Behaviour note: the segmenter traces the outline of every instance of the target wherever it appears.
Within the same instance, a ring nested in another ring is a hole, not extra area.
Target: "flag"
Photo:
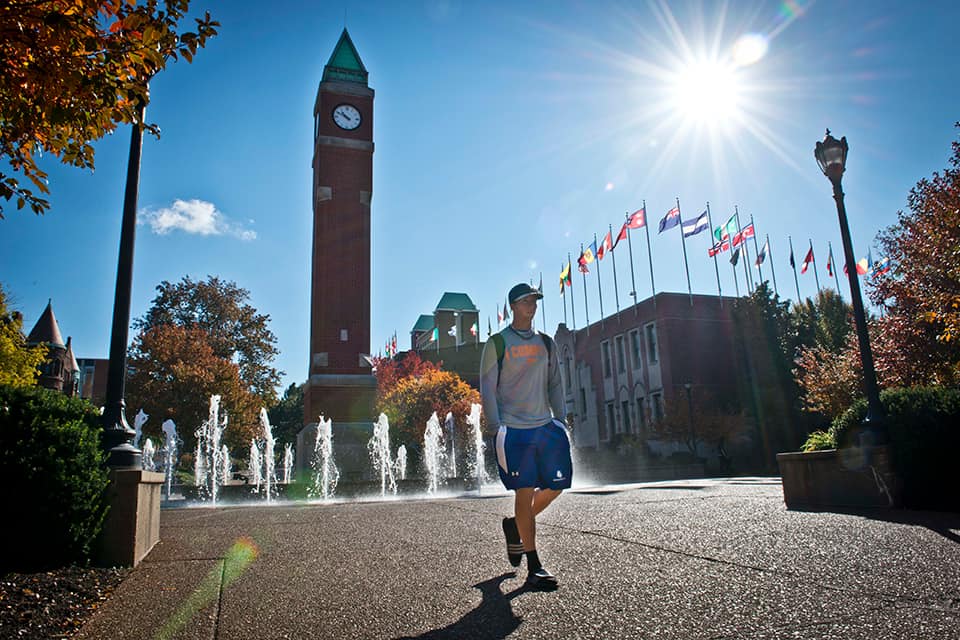
[[[710,248],[708,250],[708,256],[713,257],[724,251],[730,250],[730,245],[729,241],[720,241],[715,244]]]
[[[709,227],[709,220],[707,211],[705,209],[695,220],[682,222],[682,228],[684,237],[689,237],[698,234]]]
[[[431,340],[434,341],[438,341],[439,339],[439,331],[437,327],[434,327],[432,333]]]
[[[393,355],[396,355],[398,351],[397,346],[397,340],[396,335],[395,333],[392,339],[392,347]]]
[[[730,259],[730,262],[735,268],[737,265],[740,253],[740,248],[738,247],[733,253]]]
[[[720,241],[727,238],[735,232],[737,228],[736,217],[734,213],[726,223],[718,227],[714,231],[714,236],[717,241]]]
[[[613,247],[612,235],[609,230],[604,238],[601,245],[598,249],[598,259],[602,259],[607,252],[612,251]]]
[[[789,258],[789,262],[791,267],[795,269],[795,261],[792,246]]]
[[[475,337],[477,336],[478,332],[478,327],[477,322],[475,322],[471,325],[470,329],[470,333]]]
[[[627,234],[628,224],[624,223],[619,232],[611,248],[611,251],[619,242],[619,241],[627,239]]]
[[[868,274],[873,272],[874,268],[874,264],[870,250],[868,248],[867,265],[867,272]]]
[[[589,269],[587,267],[587,261],[583,250],[578,258],[578,270],[583,274],[589,273]]]
[[[814,260],[814,255],[812,245],[806,255],[803,261],[801,268],[801,274],[804,274],[808,268],[809,264]]]
[[[597,255],[596,239],[584,250],[583,255],[586,264],[592,263]]]
[[[506,321],[510,319],[510,317],[506,301],[505,301],[503,309],[503,317],[504,321]]]
[[[889,257],[883,257],[877,261],[874,267],[873,272],[875,276],[884,274],[890,270]]]
[[[863,258],[856,263],[856,270],[858,275],[867,275],[870,270],[870,264],[867,258]]]
[[[826,269],[829,277],[833,277],[834,275],[833,263],[832,246],[829,249],[827,262],[826,265]]]
[[[542,275],[542,271],[539,276],[539,282],[537,291],[539,292],[542,297],[543,290]]]
[[[502,324],[504,318],[502,312],[498,308],[497,312],[498,320],[498,328],[500,324]]]
[[[488,339],[492,334],[492,330],[490,318],[488,315]]]
[[[457,336],[457,332],[456,327],[454,324],[448,331],[448,335],[455,337]]]
[[[754,237],[755,234],[753,221],[751,223],[745,226],[740,232],[744,240],[750,238]]]
[[[659,224],[659,233],[676,226],[681,222],[679,207],[674,207],[668,211]]]
[[[571,266],[569,260],[562,270],[560,276],[561,294],[562,296],[564,292],[564,288],[568,288],[572,286]]]
[[[625,227],[633,229],[640,228],[645,226],[645,208],[641,208],[632,214],[625,224]],[[625,234],[622,229],[621,233],[625,238]]]
[[[755,265],[758,267],[765,261],[768,250],[768,246],[769,242],[767,241],[759,252],[755,261]]]
[[[741,231],[734,234],[732,241],[732,246],[736,248],[740,246],[744,242],[746,238]]]

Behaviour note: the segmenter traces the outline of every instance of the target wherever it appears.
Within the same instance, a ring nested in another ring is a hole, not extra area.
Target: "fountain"
[[[445,424],[446,432],[448,436],[450,445],[449,464],[449,472],[446,477],[457,477],[456,450],[455,427],[455,420],[452,412],[447,412],[445,420]]]
[[[219,488],[223,483],[223,476],[224,464],[229,465],[229,456],[224,457],[224,452],[220,441],[227,424],[227,416],[220,417],[219,410],[221,396],[213,394],[210,398],[209,414],[208,418],[195,433],[197,444],[194,469],[195,475],[195,483],[202,495],[208,496],[212,503],[216,504]]]
[[[266,493],[266,499],[268,503],[272,502],[276,490],[275,487],[276,478],[275,469],[275,440],[272,434],[272,429],[266,409],[261,408],[260,413],[260,420],[263,430],[263,434],[264,450],[263,454],[264,472],[264,481]]]
[[[424,434],[424,447],[423,462],[428,481],[427,494],[434,494],[445,479],[445,468],[446,454],[441,426],[435,411],[428,420]]]
[[[470,428],[473,458],[471,462],[467,464],[469,476],[475,478],[478,490],[488,481],[485,464],[485,445],[481,428],[481,405],[477,403],[472,403],[470,413],[465,417]]]
[[[252,440],[250,444],[248,467],[248,482],[254,486],[253,493],[259,493],[261,485],[263,481],[262,468],[261,452],[256,440]]]
[[[140,448],[140,440],[142,436],[142,428],[149,417],[149,415],[144,413],[142,409],[140,409],[134,419],[134,426],[135,434],[133,443],[133,447]]]
[[[333,458],[332,429],[332,420],[325,420],[323,416],[320,416],[318,425],[313,458],[311,465],[315,472],[312,494],[324,499],[330,499],[334,494],[339,477],[339,472]]]
[[[155,471],[155,466],[154,458],[156,451],[156,449],[151,439],[147,438],[142,447],[141,457],[142,463],[142,469],[145,471]]]
[[[177,443],[178,441],[175,424],[172,420],[168,419],[160,426],[165,436],[165,441],[163,449],[164,455],[165,488],[166,498],[169,502],[172,487],[172,483],[177,456]]]
[[[282,466],[283,471],[282,482],[285,484],[289,484],[291,480],[291,474],[294,464],[294,453],[292,444],[286,443],[284,448],[283,467]]]
[[[405,445],[400,445],[397,450],[394,467],[395,467],[395,473],[397,480],[406,481],[407,463],[407,453]]]
[[[381,413],[374,426],[373,435],[368,444],[368,450],[375,473],[379,473],[381,484],[381,496],[385,496],[388,488],[394,495],[398,492],[392,464],[389,440],[389,423],[386,415]]]

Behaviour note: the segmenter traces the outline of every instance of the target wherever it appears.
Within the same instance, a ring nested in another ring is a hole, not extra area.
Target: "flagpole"
[[[796,269],[794,252],[792,244],[792,236],[788,236],[788,238],[790,249],[790,262],[793,272],[794,277],[797,296],[797,304],[799,305],[801,300]]]
[[[769,258],[771,259],[770,266],[773,282],[775,293],[775,295],[779,296],[777,287],[777,283],[775,274],[774,261],[772,254],[772,249],[769,242],[769,234],[766,234],[766,244]]]
[[[547,331],[546,326],[545,307],[545,303],[541,302],[542,314],[541,312],[543,328],[544,334]],[[538,290],[541,295],[541,301],[543,297],[542,272],[540,272],[539,277],[539,286]]]
[[[736,297],[739,298],[739,289],[737,273],[737,265],[731,260],[732,271],[734,277],[735,289]],[[730,248],[731,254],[735,251],[737,251],[737,249]],[[731,240],[731,248],[732,246],[732,238]]]
[[[751,213],[750,220],[751,220],[750,224],[753,229],[753,237],[755,248],[756,255],[759,256],[759,252],[758,243],[756,237],[754,221],[753,215]],[[763,283],[764,281],[762,270],[762,264],[757,264],[760,282]]]
[[[752,279],[748,264],[749,260],[749,255],[747,249],[747,243],[745,237],[744,239],[741,234],[741,243],[742,247],[741,251],[743,255],[744,262],[743,263],[745,274],[746,288],[748,293],[753,290]],[[737,221],[738,233],[742,234],[742,228],[737,205],[735,205],[735,216]]]
[[[713,257],[718,288],[718,296],[719,297],[721,309],[723,305],[722,294],[722,290],[719,277],[719,270],[717,258],[717,254],[714,253]],[[712,224],[712,217],[709,202],[707,202],[706,206],[708,217],[708,223],[710,228],[711,238],[711,246],[713,246],[712,240],[714,231]],[[722,239],[720,243],[722,247]]]
[[[818,294],[821,293],[821,287],[819,281],[817,270],[817,265],[814,253],[812,247],[812,239],[810,239],[809,243],[814,271],[814,275],[817,288]]]
[[[586,280],[585,277],[586,273],[584,270],[586,266],[579,261],[583,258],[583,245],[581,242],[581,251],[580,258],[578,258],[578,268],[581,272],[584,289],[584,296],[585,312],[587,333],[589,334],[589,315]]]
[[[565,281],[563,274],[564,271],[562,267],[561,271],[560,286],[560,294],[562,299],[564,315],[564,325],[568,326],[567,310],[565,288],[566,290]]]
[[[632,250],[632,243],[630,235],[631,230],[628,225],[627,231],[628,247],[629,253],[631,274],[632,290],[630,294],[634,301],[634,306],[635,316],[638,312],[637,306],[638,300],[638,295],[635,280]],[[646,217],[645,206],[644,209],[644,222],[646,225]],[[628,219],[631,217],[629,212],[624,215]]]
[[[654,310],[656,309],[656,300],[655,296],[656,294],[652,258],[651,247],[649,235],[649,227],[645,203],[643,199],[644,219],[644,228],[645,226],[649,262],[651,279],[652,294]]]
[[[677,196],[676,201],[678,215],[679,225],[681,229],[681,234],[682,246],[685,268],[688,285],[688,294],[691,307],[693,306],[692,293],[692,289],[690,281],[689,271],[686,248],[685,247],[685,235],[683,229],[683,220],[681,211],[680,210],[679,199]]]
[[[571,292],[571,300],[570,307],[571,313],[572,327],[575,331],[576,327],[575,312],[575,306],[574,302],[572,295],[572,274],[569,274],[570,281],[570,285],[568,288]],[[568,266],[572,271],[572,266],[571,257],[568,251]]]
[[[596,274],[598,281],[598,291],[601,321],[601,325],[604,327],[605,319],[603,308],[600,268],[600,260],[594,252],[594,260],[596,264]],[[594,232],[594,241],[593,246],[597,247],[596,235]]]
[[[838,294],[842,297],[838,277],[835,260],[832,253],[832,243],[828,240],[828,244],[829,254],[828,261],[831,265],[835,281]]]
[[[619,315],[620,311],[618,289],[618,282],[617,277],[615,257],[613,249],[612,230],[612,224],[608,224],[608,235],[611,239],[611,246],[609,250],[613,266],[613,271],[615,291],[615,301],[618,317],[618,321],[620,320]]]

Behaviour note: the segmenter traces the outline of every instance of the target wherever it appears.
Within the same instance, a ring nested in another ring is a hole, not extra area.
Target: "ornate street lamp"
[[[142,452],[133,446],[135,433],[125,418],[125,391],[126,357],[131,298],[134,247],[142,142],[142,126],[145,115],[145,109],[141,102],[138,121],[133,124],[129,156],[121,230],[117,277],[116,281],[106,396],[102,423],[104,428],[102,445],[108,454],[107,465],[112,468],[139,468],[142,463]]]
[[[845,136],[836,141],[827,128],[824,140],[816,143],[814,154],[821,169],[832,183],[838,214],[848,281],[850,288],[868,405],[868,411],[862,424],[864,432],[873,442],[860,442],[865,445],[886,443],[886,438],[883,417],[884,413],[879,398],[879,392],[869,339],[865,314],[856,267],[856,261],[852,245],[844,203],[844,195],[841,184],[848,150],[848,146]]]

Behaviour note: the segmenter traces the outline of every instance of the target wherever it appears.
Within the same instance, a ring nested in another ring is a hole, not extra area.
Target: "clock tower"
[[[365,445],[372,426],[376,384],[370,361],[371,219],[374,91],[367,84],[368,74],[348,33],[345,28],[324,69],[314,106],[312,194],[313,221],[311,283],[311,310],[309,370],[304,400],[306,425],[315,429],[320,415],[332,420],[337,433],[351,432]]]

